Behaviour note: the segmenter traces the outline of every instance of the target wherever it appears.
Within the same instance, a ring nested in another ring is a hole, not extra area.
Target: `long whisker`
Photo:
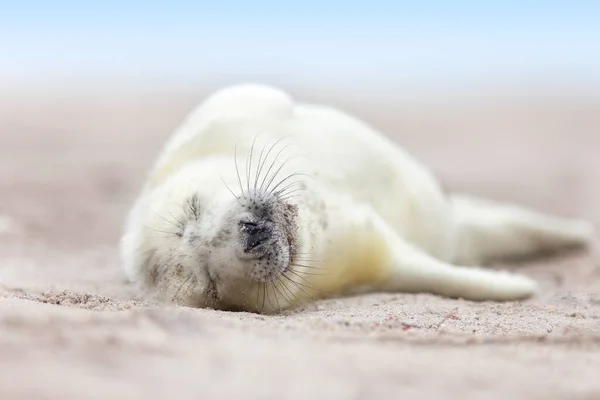
[[[166,222],[179,229],[183,228],[182,227],[171,221],[170,221],[156,212],[155,210],[154,213],[154,214],[165,221]]]
[[[305,182],[301,181],[295,181],[291,183],[290,183],[278,191],[276,192],[278,196],[284,195],[290,193],[286,193],[286,191],[291,189],[292,188],[296,185],[301,185]],[[301,187],[294,190],[302,189],[304,189]]]
[[[299,284],[299,283],[293,280],[289,277],[286,274],[280,275],[289,281],[289,282],[293,283],[296,288],[304,293],[309,298],[315,299],[315,296],[313,295],[308,294]]]
[[[256,306],[257,310],[258,310],[260,302],[259,303],[260,295],[260,288],[261,286],[259,282],[256,282],[256,296],[257,294],[256,302]]]
[[[269,185],[267,185],[267,188],[263,188],[267,178],[269,178],[269,174],[272,169],[276,164],[283,151],[288,147],[291,146],[288,144],[283,147],[278,153],[275,157],[265,175],[262,182],[261,183],[260,191],[262,194],[263,190],[267,190]],[[281,164],[285,166],[285,163]]]
[[[269,193],[269,195],[289,179],[296,176],[308,176],[307,174],[303,173],[294,173],[290,174],[279,182],[278,184],[273,187]],[[295,183],[299,183],[302,181],[297,181],[299,182],[293,182]]]
[[[258,176],[260,176],[260,172],[261,174],[263,168],[266,163],[269,156],[271,152],[275,147],[275,146],[281,142],[284,138],[282,137],[273,144],[270,148],[260,166],[258,170]],[[255,189],[257,188],[258,184],[258,178],[255,184]],[[263,151],[266,146],[266,143],[263,149]]]
[[[266,291],[267,300],[269,304],[272,309],[274,308],[274,306],[270,298],[268,291],[269,286],[270,286],[268,281],[265,285]]]
[[[313,264],[317,264],[321,262],[320,260],[317,260],[309,258],[304,258],[295,256],[293,262],[292,260],[292,265],[296,265],[301,266],[303,265],[298,265],[298,263],[307,263],[310,267],[319,269],[321,268],[317,265],[313,265]]]
[[[186,295],[197,286],[198,282],[197,283],[197,278],[194,276],[193,276],[188,285],[184,293],[184,295]]]
[[[178,289],[172,298],[172,301],[176,301],[176,299],[180,291],[183,286],[184,285],[190,280],[193,275],[193,273],[190,273],[187,278],[179,287]]]
[[[298,267],[301,267],[309,269],[313,269],[320,270],[321,268],[319,267],[302,264],[301,264],[294,262],[290,264],[290,265]]]
[[[267,146],[265,142],[265,145],[263,145],[259,158],[256,171],[254,186],[255,191],[257,190],[258,182],[260,176],[260,172],[262,167],[263,159],[262,160],[263,154]]]
[[[310,285],[312,290],[313,289],[319,291],[318,289],[314,287],[312,283],[307,279],[303,277],[300,273],[296,272],[292,269],[291,269],[287,272],[291,273],[296,276],[303,280],[306,284]],[[307,274],[310,275],[316,275],[314,274]]]
[[[316,272],[300,271],[296,271],[296,274],[299,274],[313,276],[325,276],[329,274],[325,272],[322,273]]]
[[[262,302],[261,312],[264,312],[265,300],[265,292],[266,292],[265,288],[265,284],[263,282],[260,287],[262,287],[263,291]]]
[[[244,193],[243,187],[238,165],[237,162],[237,143],[234,148],[234,161],[237,175],[241,193],[241,196],[245,198],[246,200],[246,197]]]
[[[301,260],[309,262],[314,262],[319,263],[323,261],[321,259],[309,258],[307,257],[311,255],[311,254],[307,252],[297,252],[296,254],[295,252],[294,259],[297,260]],[[304,242],[300,242],[301,246],[303,243]]]
[[[300,300],[294,291],[292,291],[289,287],[287,283],[286,282],[285,287],[289,293],[293,296],[295,300],[297,305],[301,306],[303,304],[302,300]],[[312,297],[307,295],[309,299],[310,298]]]
[[[157,232],[166,234],[171,235],[178,236],[182,235],[178,232],[175,232],[165,231],[157,229],[144,225],[143,226],[144,228]]]
[[[249,154],[248,158],[247,156],[246,170],[247,188],[249,197],[252,199],[252,195],[250,189],[250,177],[252,166],[252,161],[255,143],[260,133],[258,133],[255,137],[252,144]]]
[[[256,287],[257,298],[256,301],[256,308],[258,308],[259,300],[260,286],[258,282],[253,278],[254,276],[254,272],[256,269],[258,264],[255,264],[251,271],[250,272],[249,276],[252,281],[252,284],[250,290],[254,289],[255,285]]]
[[[298,306],[302,305],[302,303],[299,298],[295,295],[293,291],[291,291],[285,282],[280,280],[280,281],[282,284],[282,290],[287,291],[288,294],[291,294],[295,301],[287,300],[291,303],[289,304],[294,304]]]
[[[281,199],[283,200],[293,198],[300,196],[299,192],[301,192],[305,190],[304,188],[297,188],[286,193],[280,194],[278,192],[277,196]]]
[[[292,301],[286,296],[284,292],[283,292],[278,288],[276,283],[273,283],[274,290],[276,290],[279,295],[288,303],[286,304],[292,304]],[[277,281],[280,283],[281,281],[282,280]]]
[[[281,164],[274,174],[271,177],[265,189],[264,188],[265,192],[269,190],[270,187],[274,180],[281,171],[286,164],[294,158],[300,156],[298,155],[293,155],[289,157],[284,161]]]
[[[240,201],[239,197],[235,195],[235,194],[227,184],[224,180],[222,176],[220,176],[221,179],[223,183],[228,190],[233,196],[240,205],[243,205]]]
[[[307,289],[312,290],[319,291],[319,290],[315,288],[304,283],[293,280],[288,276],[285,276],[293,282]]]
[[[184,227],[185,226],[184,222],[175,217],[171,212],[167,210],[167,213],[178,223],[180,227]]]
[[[273,281],[270,281],[270,285],[273,289],[273,296],[275,299],[277,305],[277,309],[278,311],[281,310],[281,307],[279,303],[279,300],[276,294],[275,293],[275,285]]]
[[[288,202],[292,199],[295,199],[301,196],[298,192],[297,194],[293,194],[285,196],[278,197],[280,201]]]

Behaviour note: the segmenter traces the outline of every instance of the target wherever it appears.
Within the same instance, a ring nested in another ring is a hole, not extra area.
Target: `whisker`
[[[320,273],[304,271],[295,271],[295,274],[309,275],[312,276],[324,276],[329,274],[327,273]]]
[[[273,281],[270,281],[270,285],[273,289],[273,295],[275,298],[276,303],[277,305],[277,309],[278,311],[281,310],[281,307],[279,303],[278,297],[276,296],[274,288],[275,288],[275,283],[274,285]]]
[[[280,200],[286,202],[290,201],[291,199],[295,199],[301,196],[299,195],[301,194],[295,194],[291,195],[282,197],[279,197]]]
[[[175,232],[165,231],[149,227],[145,225],[143,225],[144,228],[157,232],[163,233],[171,235],[179,236],[182,235],[178,232]]]
[[[274,306],[271,299],[269,295],[268,289],[270,286],[270,281],[269,281],[265,284],[267,300],[272,310],[274,307]]]
[[[252,167],[252,160],[254,149],[255,144],[257,139],[260,134],[259,132],[255,137],[252,144],[251,148],[249,152],[249,156],[247,156],[246,169],[247,188],[249,197],[252,199],[252,195],[250,189],[250,175]]]
[[[308,285],[301,282],[300,282],[293,280],[288,276],[287,278],[298,285],[299,285],[307,289],[311,290],[320,291],[314,287]]]
[[[314,260],[316,259],[297,257],[296,255],[292,261],[291,259],[290,264],[298,266],[304,266],[309,267],[312,269],[321,269],[321,260]]]
[[[197,286],[198,282],[196,277],[194,275],[193,279],[191,279],[189,284],[188,285],[186,290],[185,291],[184,295],[186,295]]]
[[[302,303],[299,298],[295,295],[293,291],[291,291],[285,282],[280,280],[283,286],[283,289],[293,296],[294,297],[296,305],[300,306]],[[293,304],[294,303],[290,301],[290,303],[291,303]]]
[[[174,216],[171,212],[167,210],[167,212],[178,224],[179,222],[179,226],[183,228],[184,226],[185,228],[185,226],[184,222],[183,222]]]
[[[297,188],[299,189],[295,189],[283,195],[277,195],[280,200],[287,200],[293,198],[299,197],[300,196],[300,192],[304,191],[304,188]]]
[[[301,185],[305,183],[304,181],[295,181],[290,183],[275,193],[278,195],[285,195],[287,190],[288,190],[295,186],[296,185]],[[299,188],[302,189],[302,188],[303,187]]]
[[[265,300],[265,292],[266,292],[265,288],[265,284],[263,283],[261,283],[261,288],[262,286],[263,292],[262,303],[261,312],[264,312]]]
[[[166,222],[175,227],[179,229],[183,228],[172,221],[170,221],[156,212],[157,211],[153,211],[155,215],[162,219]]]
[[[299,252],[295,253],[296,258],[297,257],[301,257],[306,258],[306,256],[310,256],[312,254],[309,252]],[[318,261],[322,261],[319,259],[314,259],[314,258],[311,260]],[[301,241],[300,244],[303,245],[304,243],[304,241]]]
[[[246,197],[244,193],[242,183],[240,174],[239,169],[237,162],[237,143],[234,148],[234,161],[237,175],[241,193],[242,197],[244,197],[246,200]]]
[[[265,189],[264,188],[265,192],[269,190],[270,187],[274,180],[288,162],[294,158],[300,156],[298,155],[293,155],[289,157],[284,161],[283,161],[279,167],[270,179]],[[272,193],[272,189],[269,193],[270,194]],[[277,186],[282,183],[281,181]]]
[[[290,146],[289,144],[283,147],[278,153],[275,157],[265,175],[262,182],[261,183],[260,191],[262,194],[264,185],[264,184],[269,176],[269,174],[272,169],[276,164],[281,154],[286,148]],[[266,191],[270,185],[266,185],[268,186],[264,189]],[[286,164],[284,163],[283,162],[282,166]],[[276,172],[275,177],[277,174]]]
[[[240,205],[244,205],[240,202],[238,195],[237,197],[235,194],[227,184],[224,180],[222,176],[220,176],[220,177],[222,181],[225,186],[233,196]]]
[[[293,280],[289,277],[287,275],[283,274],[282,276],[295,285],[297,289],[303,292],[304,294],[310,298],[315,299],[315,296],[313,295],[308,294],[299,284],[299,283]]]
[[[190,273],[185,281],[180,285],[178,289],[174,295],[172,299],[172,301],[177,301],[174,299],[176,299],[180,291],[183,286],[184,285],[190,280],[193,275],[193,273]]]
[[[252,281],[252,284],[250,290],[252,291],[256,285],[257,300],[256,298],[256,307],[258,310],[259,298],[259,290],[260,286],[258,286],[258,282],[253,278],[254,272],[256,269],[258,264],[255,264],[251,271],[250,272],[249,276]]]
[[[278,288],[276,283],[273,283],[274,290],[277,290],[277,292],[287,303],[288,304],[292,304],[292,301]],[[278,280],[278,283],[281,283],[281,280]]]
[[[280,181],[274,189],[275,189],[286,181],[292,177],[298,176],[302,176],[308,178],[312,178],[312,176],[306,173],[300,172],[294,172],[296,173],[292,173]],[[302,182],[304,181],[300,181],[298,182]]]
[[[306,271],[302,270],[302,271],[299,270],[294,271],[298,274],[309,276],[319,277],[330,276],[334,272],[328,271],[324,271],[316,272]]]
[[[259,158],[256,171],[254,187],[255,191],[256,191],[258,185],[258,181],[260,176],[260,172],[262,168],[262,164],[263,162],[262,157],[267,146],[266,142],[265,145],[263,145]]]
[[[290,273],[291,273],[296,276],[303,280],[312,290],[316,290],[318,291],[309,280],[305,278],[298,273],[291,269],[287,271]]]
[[[312,264],[317,263],[315,264],[321,263],[321,260],[296,256],[295,255],[293,262],[294,263],[300,262],[305,263]],[[315,267],[317,266],[312,265],[311,266]]]
[[[256,306],[257,310],[258,310],[260,302],[259,303],[260,295],[260,283],[256,282],[256,292],[257,296],[256,301]]]
[[[322,268],[318,267],[309,265],[301,264],[294,262],[292,263],[290,263],[290,265],[298,267],[301,267],[309,269],[315,269],[319,270]]]
[[[260,172],[261,174],[263,168],[266,163],[269,156],[271,152],[275,147],[275,146],[281,142],[284,138],[282,137],[273,144],[270,148],[266,155],[264,160],[262,162],[258,171],[258,175],[260,176]],[[257,181],[255,185],[255,189],[257,189],[258,178]],[[263,178],[263,182],[264,184],[264,180]],[[262,185],[261,183],[261,187],[262,189]],[[266,148],[266,143],[265,146]],[[265,178],[266,180],[266,175]]]

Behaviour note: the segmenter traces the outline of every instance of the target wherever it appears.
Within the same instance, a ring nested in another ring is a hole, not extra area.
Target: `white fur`
[[[193,271],[199,261],[189,248],[182,250],[175,237],[153,237],[144,227],[149,225],[162,231],[171,229],[164,213],[174,214],[191,190],[197,190],[209,209],[206,223],[185,229],[202,229],[212,236],[233,197],[222,181],[235,190],[239,185],[233,157],[236,149],[242,176],[250,149],[261,150],[281,137],[292,146],[283,150],[284,158],[294,154],[301,154],[283,166],[282,174],[302,172],[308,175],[303,193],[293,201],[299,206],[299,231],[304,251],[320,261],[324,277],[308,278],[322,298],[359,290],[378,291],[427,292],[476,300],[508,300],[528,297],[536,291],[535,281],[523,276],[483,269],[478,267],[495,259],[534,254],[546,250],[587,243],[594,231],[589,223],[542,215],[516,206],[500,204],[460,195],[446,196],[430,170],[372,127],[334,108],[294,102],[289,95],[275,88],[252,84],[227,87],[213,94],[191,114],[169,139],[128,218],[121,248],[125,271],[132,280],[141,282],[148,267],[145,256],[158,248],[163,258],[173,260],[173,252],[182,251],[185,270]],[[243,267],[230,252],[223,250],[219,263],[213,260],[205,268],[216,273],[237,269],[236,280],[243,274]],[[236,281],[235,291],[251,293],[251,286]],[[269,307],[275,309],[291,305],[273,290],[273,295],[285,305]],[[256,309],[245,297],[241,308]],[[302,297],[298,289],[291,289],[296,296]],[[223,290],[233,290],[233,286],[223,286]],[[156,209],[163,214],[157,219]],[[182,278],[173,276],[174,283]]]

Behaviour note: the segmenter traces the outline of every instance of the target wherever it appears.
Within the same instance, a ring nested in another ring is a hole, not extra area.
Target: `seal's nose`
[[[270,227],[265,223],[241,222],[241,230],[247,234],[246,245],[245,252],[247,253],[259,250],[260,246],[264,244],[269,241],[272,236],[272,231]]]

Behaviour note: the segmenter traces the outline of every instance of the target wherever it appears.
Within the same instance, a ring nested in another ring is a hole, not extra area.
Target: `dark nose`
[[[245,251],[248,252],[255,250],[265,243],[271,238],[272,234],[271,228],[265,223],[242,222],[241,225],[242,230],[247,234],[246,245]]]

